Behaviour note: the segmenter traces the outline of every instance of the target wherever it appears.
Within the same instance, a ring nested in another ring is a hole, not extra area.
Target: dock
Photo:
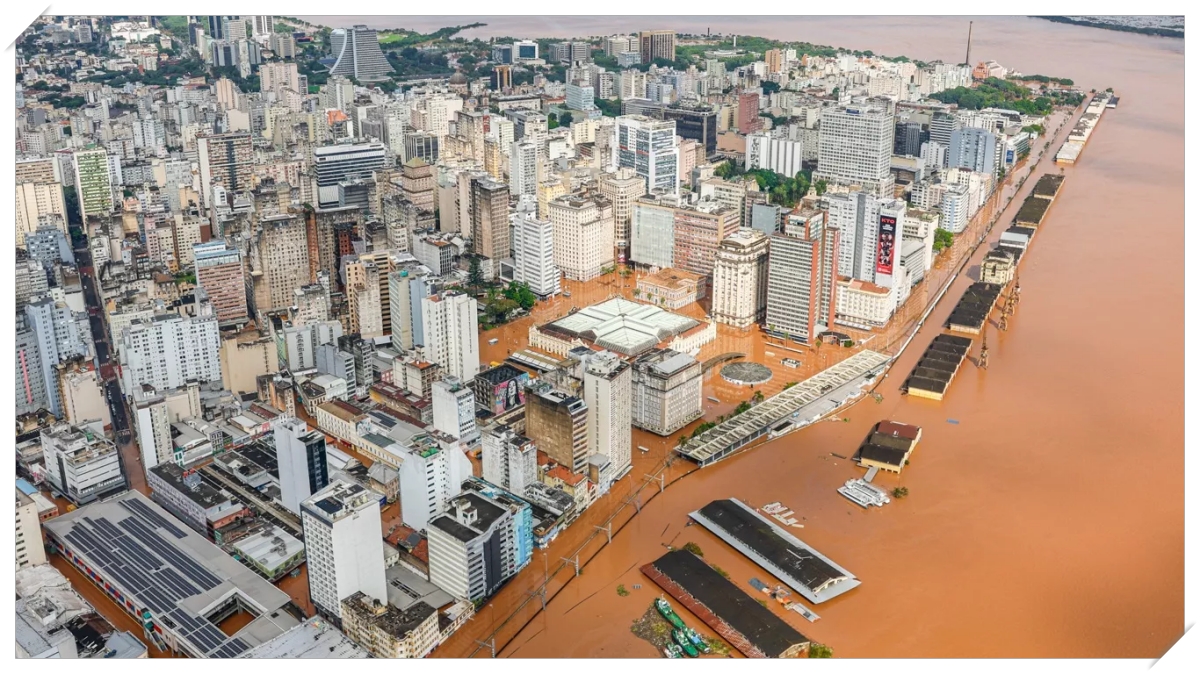
[[[857,587],[861,582],[851,573],[735,498],[714,501],[690,514],[691,518],[793,589],[810,602],[816,604],[835,598]]]
[[[973,341],[965,337],[943,334],[934,339],[910,374],[905,384],[905,392],[910,395],[938,400],[942,400],[946,391],[963,363]]]
[[[1097,93],[1087,107],[1085,112],[1070,133],[1067,140],[1056,154],[1055,161],[1060,164],[1075,164],[1109,105],[1110,97],[1105,93]]]
[[[685,550],[675,550],[640,568],[642,572],[676,600],[748,658],[791,658],[804,657],[810,645],[810,640],[695,555]]]

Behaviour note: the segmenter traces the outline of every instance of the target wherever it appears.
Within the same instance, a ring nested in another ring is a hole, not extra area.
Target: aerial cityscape
[[[1183,17],[351,16],[43,16],[16,39],[16,650],[18,658],[1160,658],[1184,634],[1183,329]]]

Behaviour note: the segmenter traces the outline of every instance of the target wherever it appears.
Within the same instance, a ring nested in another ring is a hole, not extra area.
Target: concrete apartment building
[[[457,439],[469,445],[475,443],[479,438],[475,417],[475,392],[456,377],[448,377],[432,384],[433,427],[438,431]]]
[[[813,344],[821,332],[831,327],[837,308],[837,266],[840,231],[829,226],[825,212],[811,211],[790,215],[784,231],[770,237],[770,254],[768,266],[767,305],[765,323],[767,332],[806,344]]]
[[[615,245],[620,255],[628,255],[631,233],[633,206],[637,199],[646,194],[646,181],[638,176],[632,168],[624,168],[602,174],[598,181],[598,191],[612,204],[613,210]]]
[[[711,297],[712,301],[710,312],[716,322],[730,325],[743,330],[765,319],[767,302],[769,238],[761,232],[751,229],[740,229],[721,241],[715,256]]]
[[[431,520],[428,530],[428,540],[430,581],[456,598],[475,601],[491,596],[507,580],[527,565],[532,552],[532,533],[531,510],[528,504],[500,493],[487,494],[467,488],[450,503],[449,508]]]
[[[526,396],[526,434],[550,459],[574,473],[581,474],[586,472],[589,449],[588,427],[589,409],[584,399],[546,387],[531,391]]]
[[[418,531],[427,529],[430,519],[447,508],[450,501],[461,490],[461,483],[471,475],[472,465],[458,442],[442,442],[430,435],[421,434],[411,438],[403,449],[403,460],[399,467],[401,510],[404,524]]]
[[[302,502],[301,513],[308,568],[309,594],[314,605],[322,613],[340,623],[342,618],[342,601],[358,592],[382,603],[387,601],[379,495],[361,486],[338,480]]]
[[[241,255],[237,249],[227,246],[224,240],[215,240],[205,243],[195,244],[192,249],[197,283],[204,290],[212,304],[220,326],[244,325],[249,319],[247,300],[247,287]]]
[[[292,418],[276,424],[273,436],[278,465],[281,500],[284,506],[293,513],[299,514],[301,503],[313,494],[325,488],[329,483],[325,436],[298,419]]]
[[[610,168],[613,172],[619,168],[630,168],[646,182],[647,192],[659,191],[665,194],[678,195],[679,172],[679,150],[677,146],[676,125],[674,121],[657,120],[641,115],[624,115],[616,119],[615,130],[616,135]]]
[[[548,215],[553,227],[554,263],[568,279],[587,281],[600,275],[603,268],[612,265],[614,260],[614,224],[612,203],[602,197],[585,197],[567,194],[548,203]]]
[[[702,367],[694,357],[669,349],[654,349],[632,361],[632,425],[666,437],[702,416]]]
[[[518,213],[513,221],[514,280],[528,285],[531,291],[542,299],[559,294],[561,287],[561,273],[554,260],[554,224],[547,220],[540,220],[528,213]]]
[[[482,435],[482,471],[483,479],[508,491],[519,496],[525,494],[529,486],[537,483],[537,446],[528,438],[518,434],[506,425],[490,427]]]
[[[470,207],[469,220],[473,251],[477,254],[496,260],[507,258],[511,255],[511,244],[509,234],[508,199],[509,193],[506,185],[485,175],[470,180]]]
[[[47,559],[42,540],[40,522],[37,507],[32,499],[17,489],[16,494],[15,539],[15,567],[17,571],[27,567],[46,563]]]
[[[480,370],[478,316],[478,302],[468,295],[449,292],[444,294],[421,298],[426,355],[429,360],[438,364],[446,375],[456,377],[463,381],[471,381]]]
[[[583,397],[587,407],[588,454],[600,454],[607,458],[611,465],[614,479],[618,479],[631,469],[631,442],[632,412],[631,405],[632,383],[632,370],[629,364],[613,352],[602,351],[588,356],[583,364]]]
[[[86,427],[81,428],[64,423],[58,423],[41,431],[40,435],[46,470],[46,481],[59,493],[76,505],[83,505],[126,488],[126,482],[120,466],[117,448],[113,443]]]

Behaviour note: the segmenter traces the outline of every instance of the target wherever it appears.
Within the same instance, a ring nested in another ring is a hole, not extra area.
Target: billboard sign
[[[897,219],[893,216],[881,215],[879,221],[876,268],[876,274],[893,275]]]

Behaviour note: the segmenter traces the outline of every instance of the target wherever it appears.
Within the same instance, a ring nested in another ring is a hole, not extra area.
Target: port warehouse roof
[[[891,360],[888,356],[874,351],[864,350],[796,385],[791,387],[706,431],[678,451],[682,455],[704,466],[724,458],[731,452],[766,433],[779,422],[820,399],[831,391],[879,368]]]
[[[705,609],[717,618],[717,624],[704,620],[748,657],[778,657],[795,653],[810,643],[809,639],[692,553],[685,550],[675,550],[642,567],[642,571],[700,617]],[[688,598],[701,607],[688,606]],[[687,594],[683,597],[676,596],[678,589]],[[726,634],[725,630],[731,630],[737,634]],[[721,622],[726,629],[720,629]]]
[[[1065,176],[1056,174],[1046,174],[1041,177],[1034,187],[1032,193],[1035,196],[1052,200],[1057,194],[1065,180]]]
[[[1017,224],[1027,224],[1035,227],[1040,225],[1051,204],[1051,200],[1035,196],[1031,194],[1026,199],[1017,213],[1014,222]]]
[[[915,390],[926,391],[940,395],[944,393],[966,356],[972,342],[970,338],[943,334],[935,338],[925,352],[905,383],[905,388],[910,391]]]
[[[820,603],[841,595],[860,585],[860,581],[852,574],[766,518],[736,499],[714,500],[689,516],[791,587],[813,603]]]
[[[95,573],[91,577],[102,586],[109,585],[117,602],[140,614],[148,609],[155,625],[176,638],[181,649],[195,657],[231,658],[272,639],[300,623],[296,618],[282,609],[290,597],[191,530],[139,492],[129,491],[109,500],[93,503],[47,522],[42,526],[66,559]],[[204,616],[236,600],[259,615],[234,635],[229,637]]]
[[[964,328],[975,331],[980,330],[994,307],[1001,291],[1001,285],[977,282],[969,287],[959,301],[947,320],[946,325],[952,329],[959,328]]]
[[[888,421],[881,421],[867,437],[859,448],[856,459],[873,461],[901,468],[904,460],[919,440],[920,432],[919,427]]]

